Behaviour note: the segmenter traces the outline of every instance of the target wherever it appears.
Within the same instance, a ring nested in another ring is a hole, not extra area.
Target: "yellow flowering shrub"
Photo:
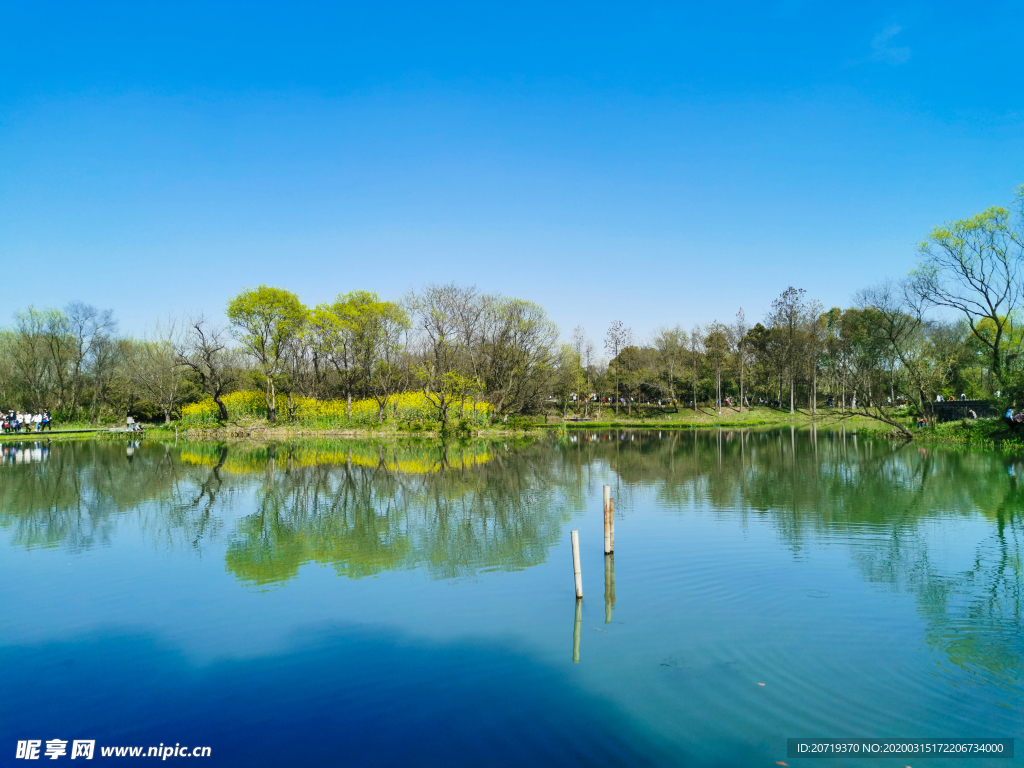
[[[303,397],[292,398],[290,419],[288,398],[277,396],[278,421],[314,428],[340,428],[376,425],[378,418],[378,404],[373,398],[353,401],[350,416],[346,400],[321,400]],[[385,410],[385,421],[414,422],[436,420],[436,411],[422,392],[406,392],[391,398]],[[241,391],[222,396],[231,420],[247,418],[265,419],[268,415],[264,393],[256,391]],[[199,427],[217,425],[218,408],[211,397],[199,402],[183,406],[181,410],[182,425]],[[467,402],[461,409],[457,403],[449,412],[453,420],[464,419],[474,424],[486,423],[493,409],[488,402]]]
[[[257,391],[238,391],[221,397],[228,411],[230,419],[248,418],[267,418],[267,410],[264,393]],[[187,426],[212,426],[216,424],[218,415],[218,408],[212,398],[208,397],[200,402],[186,405],[181,408],[181,422]]]

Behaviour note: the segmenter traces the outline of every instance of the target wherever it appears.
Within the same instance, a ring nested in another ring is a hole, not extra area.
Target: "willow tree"
[[[246,351],[256,360],[266,381],[266,402],[269,422],[276,422],[276,400],[275,377],[279,375],[288,347],[299,339],[308,313],[296,295],[286,290],[262,285],[254,289],[246,289],[229,301],[226,313]]]
[[[557,325],[548,318],[544,309],[535,303],[514,297],[488,296],[484,306],[484,320],[476,370],[486,389],[486,395],[493,407],[496,415],[535,412],[548,393],[556,375],[557,360],[556,345],[559,331]]]

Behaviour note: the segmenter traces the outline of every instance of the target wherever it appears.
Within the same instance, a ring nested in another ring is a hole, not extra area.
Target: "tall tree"
[[[695,412],[697,408],[697,397],[700,361],[704,350],[704,335],[703,331],[699,325],[694,325],[689,336],[687,347],[692,384],[692,404]]]
[[[71,341],[67,328],[66,318],[60,310],[40,310],[30,307],[23,312],[15,313],[15,326],[3,335],[3,352],[6,359],[14,388],[18,393],[18,400],[24,406],[36,411],[52,407],[55,412],[66,412],[64,396],[67,377],[67,363]]]
[[[589,396],[593,389],[593,381],[595,348],[593,343],[587,336],[585,330],[582,326],[577,326],[573,332],[571,346],[576,354],[583,369],[585,381],[584,385],[587,396],[584,400],[584,417],[589,417]]]
[[[93,390],[92,419],[96,417],[97,407],[96,399],[101,389],[96,386],[101,381],[108,381],[117,357],[112,339],[117,326],[111,310],[102,310],[78,301],[66,305],[64,312],[70,344],[68,348],[68,376],[67,387],[70,399],[69,410],[73,414],[78,410],[85,382],[86,369],[91,366],[94,375]]]
[[[483,299],[476,289],[451,283],[444,285],[429,284],[419,293],[411,292],[405,301],[415,319],[414,328],[418,345],[417,356],[421,362],[416,369],[422,391],[434,408],[444,432],[449,430],[450,410],[454,402],[464,398],[464,393],[474,391],[479,385],[477,358],[473,348],[482,336]]]
[[[801,346],[801,331],[806,312],[804,297],[805,290],[789,287],[773,302],[769,322],[771,328],[779,340],[779,361],[789,383],[790,405],[790,414],[795,413],[795,377],[800,358]]]
[[[1003,380],[1006,366],[1006,338],[1011,330],[1022,296],[1022,265],[1024,261],[1024,184],[1017,189],[1014,210],[993,206],[971,217],[950,222],[933,229],[919,247],[921,261],[911,273],[911,289],[926,303],[955,310],[962,314],[979,343],[987,352],[992,372],[998,382]]]
[[[555,374],[558,327],[548,318],[544,309],[535,303],[511,297],[491,296],[485,302],[483,327],[480,347],[471,357],[475,374],[480,377],[496,414],[535,412],[548,393]]]
[[[747,361],[747,335],[749,330],[743,309],[741,307],[737,313],[732,332],[736,348],[736,359],[739,375],[740,397],[740,411],[742,413],[745,401],[744,382],[744,377]]]
[[[189,327],[184,336],[177,340],[175,346],[175,357],[179,364],[190,369],[198,379],[203,389],[213,400],[217,406],[220,422],[228,421],[228,412],[222,399],[223,395],[228,393],[238,380],[238,370],[233,351],[227,344],[224,332],[208,323],[202,316],[189,320]]]
[[[624,349],[632,343],[632,332],[630,328],[625,327],[622,321],[616,320],[611,323],[606,334],[605,343],[605,349],[612,360],[616,359]],[[616,416],[618,416],[620,375],[618,366],[614,366],[613,374],[615,383],[615,390],[614,399]]]
[[[289,347],[299,338],[308,313],[296,295],[286,290],[262,285],[254,289],[246,289],[229,301],[226,313],[246,351],[255,358],[266,381],[265,395],[269,421],[273,424],[276,420],[276,402],[275,377],[280,373],[283,360]]]
[[[820,302],[813,300],[805,303],[802,324],[803,357],[808,383],[808,405],[810,414],[814,416],[817,412],[817,382],[821,361],[824,339],[824,329],[820,321],[824,310]]]
[[[654,346],[658,353],[659,359],[666,378],[667,389],[669,397],[675,405],[675,410],[678,411],[677,400],[677,393],[675,388],[676,374],[683,364],[683,357],[687,342],[687,333],[679,324],[674,327],[669,329],[659,329],[654,338]]]
[[[555,386],[555,395],[562,402],[563,410],[563,419],[567,416],[570,403],[574,395],[579,396],[586,381],[581,356],[571,344],[564,344],[560,346],[558,356],[557,375],[554,382]]]
[[[707,359],[714,369],[716,378],[716,394],[718,415],[722,414],[722,373],[732,346],[732,333],[729,327],[715,320],[705,328],[706,335],[704,341]]]
[[[176,344],[180,344],[178,323],[172,319],[164,323],[158,322],[148,338],[131,345],[128,376],[136,389],[142,396],[159,406],[164,416],[165,423],[169,423],[176,408],[183,401],[186,391],[186,367],[181,364],[176,355]]]

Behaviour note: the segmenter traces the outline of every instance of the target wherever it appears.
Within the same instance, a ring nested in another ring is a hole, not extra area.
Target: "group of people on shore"
[[[36,413],[24,413],[11,410],[4,414],[2,418],[2,433],[41,432],[47,430],[52,431],[52,418],[48,410]]]

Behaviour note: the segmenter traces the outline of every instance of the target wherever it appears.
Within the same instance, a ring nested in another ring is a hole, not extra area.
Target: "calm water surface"
[[[795,432],[595,432],[529,442],[384,444],[343,442],[261,445],[74,443],[4,450],[0,477],[0,765],[13,764],[16,739],[95,739],[98,745],[210,745],[209,765],[606,765],[770,766],[786,758],[786,737],[1021,737],[1024,712],[1021,552],[1024,466],[998,454],[896,445],[851,434]],[[616,554],[603,557],[601,491],[607,482],[616,501]],[[569,530],[580,529],[584,598],[577,614],[569,546]],[[863,759],[800,761],[796,764],[869,765]],[[986,764],[1024,765],[1021,757]]]

